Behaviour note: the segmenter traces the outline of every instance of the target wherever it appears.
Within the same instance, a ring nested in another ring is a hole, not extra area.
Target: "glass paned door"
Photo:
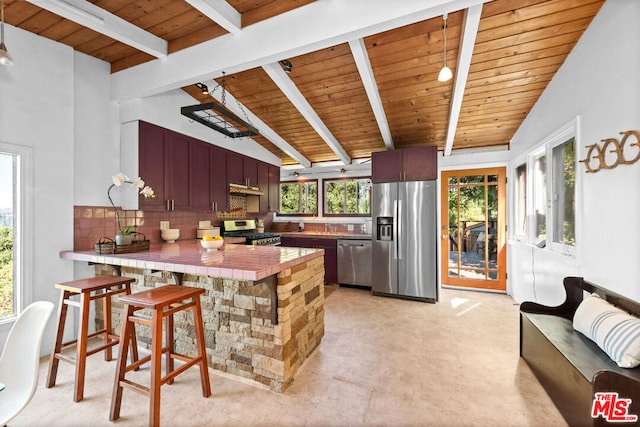
[[[442,172],[442,195],[447,197],[446,203],[442,203],[442,262],[443,268],[442,282],[446,285],[497,290],[506,290],[505,205],[506,184],[505,175],[505,168],[492,168]]]

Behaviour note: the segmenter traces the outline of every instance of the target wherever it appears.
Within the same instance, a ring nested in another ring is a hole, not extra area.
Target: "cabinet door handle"
[[[166,210],[168,211],[172,210],[170,208],[170,204],[171,200],[169,199],[167,199],[165,205]]]
[[[173,198],[171,201],[171,210],[174,211],[175,209],[175,201]]]

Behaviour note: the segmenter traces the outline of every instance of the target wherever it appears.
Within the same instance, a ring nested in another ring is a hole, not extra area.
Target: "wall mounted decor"
[[[631,130],[619,133],[623,136],[621,140],[614,138],[609,138],[601,140],[602,145],[597,143],[584,147],[587,148],[586,158],[579,162],[584,163],[587,173],[595,173],[602,169],[612,169],[622,164],[630,165],[636,163],[640,158],[640,131]],[[625,150],[634,150],[628,147],[637,147],[635,157],[627,158],[633,154],[625,154]],[[635,142],[627,141],[630,136],[635,137]],[[613,155],[606,155],[609,153],[613,153]]]

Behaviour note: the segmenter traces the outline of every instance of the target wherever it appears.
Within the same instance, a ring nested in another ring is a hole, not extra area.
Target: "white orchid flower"
[[[119,173],[112,177],[113,183],[114,185],[119,186],[120,186],[126,182],[130,180],[129,179],[126,175],[121,172],[119,172]]]
[[[132,185],[140,189],[141,189],[145,186],[145,182],[139,177],[137,177],[132,183]]]
[[[155,196],[154,190],[150,187],[149,186],[145,186],[140,192],[145,198],[154,198]]]

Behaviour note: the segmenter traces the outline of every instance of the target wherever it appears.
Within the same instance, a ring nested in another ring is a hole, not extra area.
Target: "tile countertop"
[[[319,232],[317,231],[304,231],[302,232],[279,232],[280,235],[284,237],[292,237],[313,238],[338,239],[350,239],[369,240],[373,239],[371,234],[344,233]]]
[[[98,254],[93,251],[60,251],[60,258],[94,263],[191,274],[198,275],[256,281],[275,274],[299,264],[324,255],[324,249],[295,248],[276,246],[259,246],[225,243],[223,247],[218,250],[209,252],[201,247],[199,239],[179,240],[174,243],[152,243],[149,250],[131,253],[110,255]]]

